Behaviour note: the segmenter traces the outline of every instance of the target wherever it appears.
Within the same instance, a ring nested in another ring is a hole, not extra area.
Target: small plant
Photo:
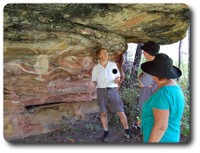
[[[137,108],[138,102],[138,92],[137,90],[139,89],[135,88],[126,88],[128,89],[123,89],[125,90],[121,91],[120,96],[121,94],[121,98],[124,104],[124,108],[127,116],[127,118],[131,120],[131,123],[138,115],[139,117],[139,113]]]
[[[117,114],[109,112],[108,115],[109,124],[113,125],[114,126],[119,126],[120,124],[119,118]]]
[[[77,131],[81,131],[81,128],[78,128],[78,127],[74,130]]]
[[[98,125],[93,124],[89,123],[90,124],[86,124],[86,129],[93,131],[95,131],[99,129]]]

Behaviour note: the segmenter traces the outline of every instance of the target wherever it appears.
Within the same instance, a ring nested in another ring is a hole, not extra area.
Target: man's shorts
[[[98,105],[100,108],[100,112],[107,112],[107,108],[110,107],[111,112],[115,113],[118,112],[124,112],[123,104],[119,96],[118,89],[116,88],[97,88],[97,101]]]

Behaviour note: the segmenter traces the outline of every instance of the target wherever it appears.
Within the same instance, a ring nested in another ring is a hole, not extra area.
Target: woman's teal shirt
[[[184,109],[184,96],[181,88],[177,85],[167,85],[169,86],[164,86],[162,87],[158,90],[144,103],[142,107],[141,126],[142,129],[144,142],[148,142],[154,123],[153,108],[154,108],[162,110],[169,110],[169,114],[168,127],[165,133],[159,142],[164,143],[174,143],[179,142],[180,136],[180,124]]]

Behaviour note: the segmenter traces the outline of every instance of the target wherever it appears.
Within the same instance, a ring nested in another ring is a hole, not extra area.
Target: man
[[[111,111],[117,113],[122,124],[124,128],[126,138],[130,138],[130,130],[128,125],[127,118],[124,112],[123,104],[119,96],[118,91],[118,85],[120,82],[120,74],[116,64],[114,62],[108,61],[108,53],[106,49],[102,48],[98,50],[97,51],[97,55],[99,62],[97,65],[95,65],[92,71],[92,80],[95,84],[97,89],[97,99],[98,105],[100,108],[100,117],[104,132],[103,138],[104,142],[108,142],[108,135],[109,135],[108,131],[107,110],[108,104],[110,104],[110,107]]]
[[[141,108],[143,104],[152,94],[156,88],[157,86],[157,84],[153,81],[152,76],[144,72],[142,72],[139,76],[139,86],[141,87],[140,94],[139,104],[138,107],[140,111],[141,109]],[[155,59],[155,56],[159,53],[160,47],[160,45],[153,41],[148,41],[142,46],[141,47],[142,51],[143,49],[143,54],[145,58],[147,61],[151,61]]]

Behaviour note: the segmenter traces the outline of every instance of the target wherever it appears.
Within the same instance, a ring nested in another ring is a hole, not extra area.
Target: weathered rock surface
[[[153,40],[161,44],[168,44],[176,42],[184,38],[186,32],[189,24],[190,14],[188,6],[184,4],[178,4],[173,4],[109,4],[26,4],[22,5],[16,4],[9,4],[5,6],[4,11],[4,27],[6,31],[5,37],[17,40],[29,40],[35,38],[43,40],[58,37],[51,31],[66,31],[90,37],[91,40],[98,39],[101,43],[105,42],[109,43],[109,41],[104,41],[104,37],[106,39],[107,35],[102,36],[97,30],[114,33],[123,36],[128,42],[141,43],[145,42],[148,40]],[[28,34],[25,30],[32,31],[32,34]],[[42,30],[50,32],[48,33],[41,33]]]
[[[47,132],[60,128],[60,122],[67,124],[74,123],[79,120],[83,120],[87,119],[87,114],[98,112],[98,108],[96,102],[96,90],[94,86],[91,82],[91,72],[93,67],[97,62],[95,55],[95,51],[101,47],[107,48],[109,52],[110,60],[115,61],[121,69],[122,63],[122,55],[126,50],[128,42],[139,43],[143,43],[149,40],[154,40],[161,44],[168,44],[176,42],[184,38],[189,26],[189,8],[184,4],[125,4],[121,5],[109,4],[7,4],[4,9],[4,135],[6,140],[25,137],[31,135]]]

